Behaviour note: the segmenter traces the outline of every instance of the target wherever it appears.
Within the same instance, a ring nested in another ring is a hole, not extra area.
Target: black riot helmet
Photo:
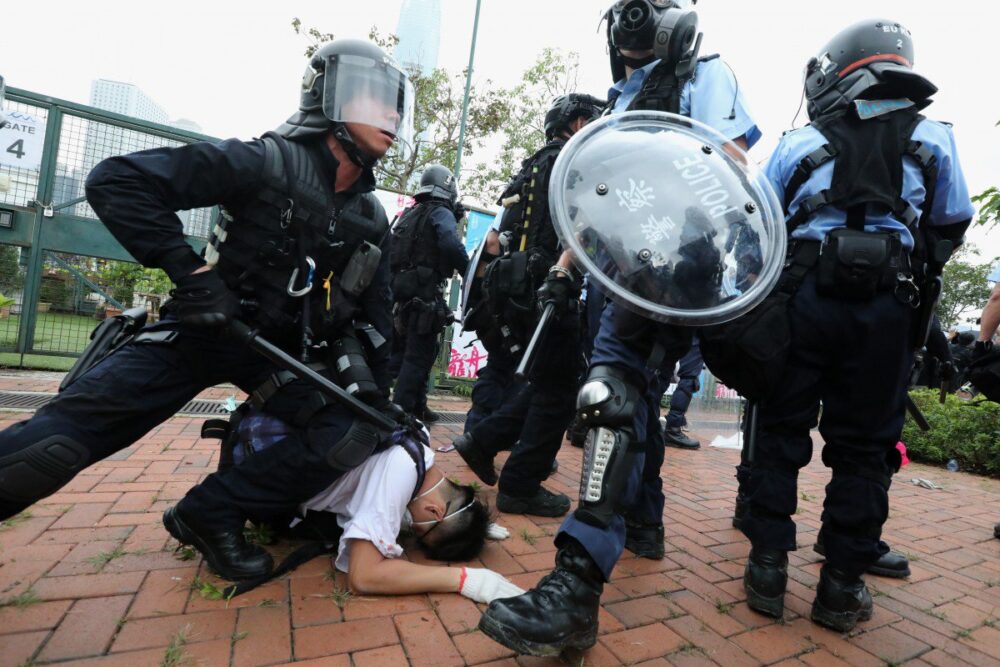
[[[322,45],[313,54],[303,76],[299,111],[278,128],[278,133],[291,139],[301,139],[333,133],[354,163],[370,169],[378,158],[364,153],[356,144],[344,125],[349,122],[369,125],[393,136],[398,145],[412,145],[413,89],[408,76],[382,49],[367,41],[352,39],[338,39]]]
[[[587,94],[571,93],[555,98],[544,119],[544,129],[546,141],[550,141],[563,132],[568,132],[573,121],[581,117],[585,118],[588,122],[599,116],[607,102]]]
[[[439,199],[454,204],[458,196],[457,185],[453,174],[445,165],[433,164],[425,169],[421,175],[420,186],[414,196],[417,201],[423,201],[427,199]]]
[[[607,35],[613,81],[617,81],[625,77],[625,65],[635,68],[642,67],[657,59],[676,64],[693,59],[700,41],[697,14],[692,8],[697,0],[618,0],[608,10],[605,16],[607,23]],[[621,54],[621,49],[637,51],[653,50],[653,54],[639,58],[628,57]]]
[[[921,108],[930,103],[929,99],[938,89],[927,79],[913,71],[914,49],[910,32],[900,22],[884,19],[871,19],[856,23],[838,33],[823,48],[818,55],[807,61],[804,78],[804,89],[809,117],[813,119],[845,107],[864,95],[871,99],[909,98]]]

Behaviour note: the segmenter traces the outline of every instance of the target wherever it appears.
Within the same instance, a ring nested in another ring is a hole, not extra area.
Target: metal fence
[[[40,146],[40,157],[28,155],[24,167],[17,162],[30,150],[21,142],[0,156],[0,213],[8,214],[9,226],[0,226],[0,352],[77,356],[84,348],[91,330],[99,321],[128,307],[143,306],[154,316],[171,285],[162,272],[141,268],[107,231],[84,199],[86,175],[104,158],[156,147],[170,147],[213,138],[16,89],[8,89],[6,109],[19,127],[29,129],[34,146]],[[190,244],[198,250],[204,245],[214,213],[213,208],[178,212]]]

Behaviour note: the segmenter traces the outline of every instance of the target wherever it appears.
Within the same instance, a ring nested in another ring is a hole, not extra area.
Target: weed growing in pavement
[[[536,537],[529,532],[527,528],[522,528],[520,534],[521,537],[524,541],[526,543],[533,546],[537,541]]]
[[[107,552],[102,552],[94,556],[87,558],[86,562],[90,563],[100,568],[102,567],[111,561],[129,554],[123,547],[123,545],[118,545],[114,550]]]
[[[31,586],[20,594],[4,599],[0,599],[0,608],[11,606],[22,609],[41,601]]]
[[[269,598],[266,598],[257,603],[256,607],[267,608],[271,608],[281,606],[281,603],[273,599]]]
[[[231,636],[231,646],[234,646],[238,642],[244,639],[250,634],[247,630],[242,632],[234,632]]]
[[[14,516],[0,522],[0,532],[14,528],[33,517],[31,510],[26,510]]]
[[[192,658],[186,654],[185,649],[188,635],[191,629],[191,625],[186,625],[171,637],[170,641],[160,662],[158,667],[184,667],[193,663]]]
[[[957,638],[966,638],[970,636],[971,634],[971,630],[965,629],[964,629],[957,632],[956,635]]]
[[[344,608],[349,600],[354,596],[349,589],[337,587],[335,586],[332,591],[328,596],[340,609]]]
[[[729,614],[733,608],[734,605],[731,603],[726,603],[716,597],[715,601],[717,612],[721,614]]]
[[[175,558],[182,561],[187,561],[195,559],[198,555],[196,549],[187,545],[179,545],[174,551]]]
[[[274,544],[276,540],[272,527],[266,523],[260,524],[249,524],[244,527],[244,535],[248,542],[252,544],[265,545],[269,545]]]
[[[201,580],[200,578],[196,577],[191,584],[192,589],[197,590],[199,594],[203,599],[210,600],[221,600],[225,599],[228,602],[235,594],[235,589],[234,587],[228,596],[224,593],[224,590],[219,588],[211,582]]]
[[[814,500],[816,496],[813,496],[803,491],[801,492],[800,493],[800,498],[804,501],[809,502]]]

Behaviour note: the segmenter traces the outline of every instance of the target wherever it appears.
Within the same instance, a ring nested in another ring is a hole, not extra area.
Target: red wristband
[[[461,593],[462,590],[467,577],[467,572],[465,567],[462,567],[458,592]]]

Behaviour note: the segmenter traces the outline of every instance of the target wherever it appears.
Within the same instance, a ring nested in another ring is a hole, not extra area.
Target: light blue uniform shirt
[[[760,139],[761,134],[748,109],[746,102],[730,69],[719,57],[697,63],[693,77],[687,81],[682,90],[679,103],[679,113],[712,127],[731,141],[745,136],[749,148]],[[613,113],[623,113],[641,90],[645,79],[660,60],[655,61],[634,71],[629,78],[618,81],[609,91],[609,100],[614,100]]]
[[[937,159],[938,171],[933,206],[929,220],[930,225],[937,226],[955,224],[972,218],[975,212],[970,199],[966,182],[958,158],[954,137],[950,126],[926,118],[918,124],[911,138],[932,150]],[[798,163],[811,152],[828,142],[819,131],[809,125],[785,134],[769,160],[764,172],[778,194],[779,200],[784,201],[786,185],[791,178]],[[824,206],[792,233],[791,238],[822,241],[828,232],[846,225],[846,212],[833,206]],[[912,205],[918,215],[923,213],[922,208],[926,195],[922,173],[914,158],[904,156],[902,197]],[[816,169],[799,189],[790,203],[788,214],[793,214],[803,200],[831,187],[835,162],[836,158]],[[865,231],[898,231],[907,250],[913,248],[913,239],[905,225],[887,212],[868,210],[866,219]]]

